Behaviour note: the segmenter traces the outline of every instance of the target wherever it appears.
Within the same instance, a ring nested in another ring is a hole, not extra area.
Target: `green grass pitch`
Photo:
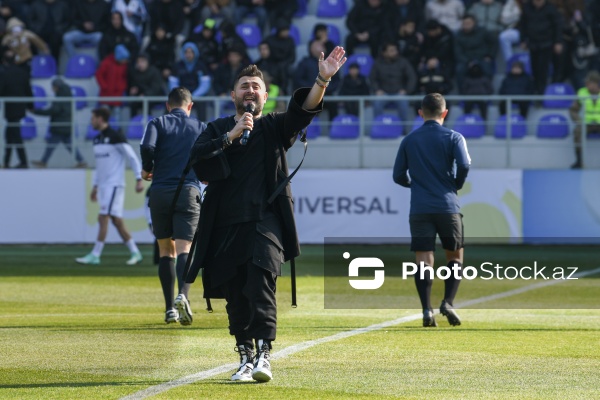
[[[437,316],[439,328],[426,330],[417,319],[322,343],[273,360],[274,381],[264,384],[232,384],[228,380],[232,370],[157,393],[151,399],[600,399],[600,311],[597,304],[586,305],[586,299],[600,294],[600,273],[583,279],[580,286],[565,286],[560,295],[571,294],[583,307],[548,310],[541,302],[552,298],[550,288],[539,289],[545,296],[536,296],[536,290],[501,300],[493,306],[459,310],[463,325],[451,328],[442,316]],[[193,285],[190,297],[195,315],[193,327],[164,324],[162,295],[149,246],[141,246],[145,259],[139,266],[126,266],[127,251],[124,246],[108,245],[100,266],[75,265],[74,258],[89,251],[89,246],[0,246],[0,399],[118,399],[167,382],[238,361],[233,339],[229,336],[223,300],[213,300],[214,314],[205,313],[199,284]],[[279,328],[274,353],[296,345],[411,315],[420,310],[364,310],[324,309],[323,246],[303,246],[303,255],[298,261],[298,309],[290,308],[290,280],[284,275],[278,282]],[[556,246],[547,248],[554,261],[568,263],[575,260],[587,268],[600,267],[596,246]],[[458,296],[465,300],[504,291],[504,285],[484,286],[466,282]],[[503,246],[477,246],[466,250],[466,260],[508,251]],[[509,250],[525,260],[531,259],[530,249],[518,246]],[[439,305],[441,286],[434,286],[434,306]],[[534,301],[537,308],[516,307]],[[392,245],[384,251],[398,251]]]

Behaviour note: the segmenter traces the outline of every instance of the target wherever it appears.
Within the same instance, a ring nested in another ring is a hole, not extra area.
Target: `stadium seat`
[[[411,131],[413,131],[418,128],[422,126],[424,122],[423,118],[419,115],[417,115],[414,119]]]
[[[244,23],[236,26],[236,31],[241,37],[249,48],[253,48],[257,47],[260,43],[262,39],[260,28],[254,24]]]
[[[295,25],[291,24],[293,25],[290,25],[290,35],[294,40],[294,42],[296,46],[301,44],[301,39],[300,32],[299,28]],[[276,28],[271,29],[271,34],[275,34],[276,32]]]
[[[373,58],[368,54],[354,54],[349,57],[344,65],[345,69],[344,70],[344,74],[346,74],[349,65],[353,63],[357,63],[359,65],[360,73],[367,77],[369,74],[374,62]]]
[[[294,18],[300,18],[304,17],[307,13],[307,4],[308,0],[297,0],[298,8],[295,14],[294,13]]]
[[[52,77],[56,75],[57,69],[56,61],[52,55],[37,55],[32,58],[31,65],[31,78],[48,78]]]
[[[350,114],[340,114],[334,118],[331,124],[330,137],[332,139],[354,139],[358,138],[359,134],[359,122],[358,117]]]
[[[85,90],[82,87],[78,86],[71,86],[71,90],[73,97],[80,97],[85,98],[86,96]],[[84,100],[77,100],[76,103],[76,109],[79,110],[83,109],[87,106],[87,102]]]
[[[78,54],[71,57],[67,62],[66,68],[64,76],[67,78],[90,78],[94,76],[97,67],[97,63],[94,57],[86,54]]]
[[[576,94],[574,90],[570,84],[563,83],[554,83],[547,86],[544,93],[543,108],[560,108],[565,109],[569,108],[573,101],[569,99],[557,99],[552,97],[572,95]]]
[[[485,135],[486,125],[485,127],[485,122],[482,117],[477,114],[463,114],[455,120],[453,129],[458,132],[462,134],[466,138],[479,138]]]
[[[143,121],[143,115],[136,115],[130,119],[127,131],[127,135],[126,135],[128,139],[142,139],[145,129],[145,125]]]
[[[318,117],[314,117],[311,123],[307,128],[307,136],[306,134],[307,139],[313,139],[318,137],[321,136],[321,123]]]
[[[347,10],[346,1],[344,0],[319,0],[317,7],[316,16],[322,18],[339,18],[346,17]]]
[[[20,128],[21,136],[23,140],[30,140],[34,139],[37,135],[36,124],[34,118],[29,116],[26,116],[20,120]]]
[[[506,73],[510,72],[512,65],[515,61],[520,61],[524,64],[525,68],[525,72],[529,75],[533,74],[532,73],[530,56],[528,52],[524,53],[517,53],[515,54],[507,60],[506,65]]]
[[[567,119],[564,115],[560,114],[548,114],[540,118],[537,124],[536,135],[539,138],[566,138],[569,134],[569,124]]]
[[[522,138],[526,135],[527,129],[526,121],[521,115],[517,114],[513,114],[511,117],[511,138],[513,139]],[[506,138],[507,130],[506,115],[501,115],[497,120],[494,132],[494,136],[497,138]]]
[[[382,114],[377,116],[373,119],[371,133],[371,139],[394,139],[402,136],[403,132],[402,122],[399,117],[391,114]]]
[[[35,99],[34,102],[34,109],[43,109],[47,107],[49,103],[44,99],[47,99],[47,95],[45,90],[42,86],[36,85],[31,85],[32,91],[32,93]]]

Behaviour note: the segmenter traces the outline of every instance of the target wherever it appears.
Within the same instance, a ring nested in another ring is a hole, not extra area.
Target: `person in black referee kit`
[[[401,142],[393,170],[393,178],[395,183],[411,189],[411,200],[409,221],[411,234],[411,251],[416,252],[416,261],[430,267],[434,267],[434,255],[436,235],[439,236],[446,254],[449,269],[457,265],[458,276],[451,275],[445,281],[444,298],[440,306],[440,313],[447,317],[449,323],[454,326],[462,324],[453,307],[453,302],[458,290],[463,259],[463,224],[457,194],[465,182],[471,162],[464,137],[460,133],[441,126],[448,113],[444,97],[438,93],[430,93],[423,98],[419,112],[424,121],[423,125],[406,136]],[[423,310],[423,327],[437,327],[430,298],[433,275],[426,271],[422,278],[419,270],[415,276],[415,282]]]
[[[292,207],[290,184],[285,182],[288,174],[285,152],[293,145],[300,131],[309,125],[314,116],[322,110],[324,93],[332,77],[346,61],[344,48],[336,47],[327,58],[321,53],[319,61],[319,70],[312,87],[300,88],[294,92],[286,112],[273,112],[263,115],[262,110],[268,96],[262,73],[254,64],[242,70],[234,81],[231,96],[236,109],[236,115],[218,119],[208,124],[206,131],[197,139],[190,157],[212,159],[219,156],[226,167],[223,174],[209,181],[202,207],[197,246],[194,252],[194,261],[185,281],[192,282],[203,267],[203,283],[206,297],[220,297],[210,293],[217,291],[226,299],[230,334],[234,336],[240,357],[239,369],[230,377],[234,381],[248,381],[253,379],[260,382],[271,381],[270,353],[276,334],[276,278],[281,272],[281,263],[299,255],[299,248]],[[195,169],[201,171],[204,166],[221,164],[208,161],[199,163]],[[277,188],[282,184],[283,188],[278,193]]]

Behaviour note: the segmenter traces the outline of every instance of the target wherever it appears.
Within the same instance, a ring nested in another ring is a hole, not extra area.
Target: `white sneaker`
[[[137,252],[133,253],[132,252],[130,257],[126,262],[127,265],[133,265],[137,264],[143,260],[141,253],[139,251]]]
[[[165,323],[169,324],[171,323],[175,323],[179,321],[179,314],[177,310],[176,309],[172,309],[165,312]]]
[[[252,348],[247,348],[242,345],[238,345],[234,350],[240,354],[240,365],[238,369],[231,377],[231,381],[241,382],[248,381],[252,381],[252,373],[254,366],[253,364],[254,352]]]
[[[259,382],[268,382],[273,378],[270,365],[270,348],[269,343],[265,342],[262,340],[258,340],[258,353],[254,365],[252,376],[253,379]]]
[[[93,265],[99,265],[100,263],[100,257],[96,256],[91,253],[90,253],[83,257],[77,258],[76,257],[75,261],[80,264]]]
[[[184,294],[179,294],[176,298],[174,303],[179,313],[179,321],[181,325],[191,325],[193,321],[193,314],[189,303]]]

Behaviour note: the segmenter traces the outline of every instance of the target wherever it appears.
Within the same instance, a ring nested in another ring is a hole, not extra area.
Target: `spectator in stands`
[[[48,116],[50,117],[49,137],[45,139],[47,144],[43,155],[40,161],[32,161],[32,165],[39,168],[46,168],[48,162],[55,149],[60,143],[64,144],[69,152],[73,153],[72,144],[72,104],[68,102],[53,101],[48,109],[40,110],[34,108],[30,110],[33,114]],[[52,82],[52,89],[56,97],[67,98],[72,97],[71,88],[59,78],[55,78]],[[75,148],[76,168],[82,168],[87,166],[78,149]]]
[[[175,56],[173,51],[174,45],[174,38],[167,38],[165,28],[159,24],[153,32],[148,45],[145,51],[148,55],[152,65],[159,69],[164,80],[171,76],[173,67],[175,62]]]
[[[493,74],[494,66],[494,57],[497,51],[497,38],[484,28],[478,26],[473,16],[469,15],[465,15],[462,22],[462,26],[455,36],[456,78],[459,89],[462,89],[462,83],[468,67],[470,63],[476,62],[482,70],[485,75],[491,78]]]
[[[309,54],[298,63],[293,74],[293,83],[294,87],[312,87],[315,82],[315,78],[319,72],[319,61],[321,54],[325,52],[325,48],[322,42],[314,39],[308,43],[309,50]],[[331,121],[338,115],[338,106],[337,102],[324,100],[323,107],[328,111],[329,119]],[[331,77],[331,81],[325,93],[325,97],[333,95],[336,93],[340,83],[340,79],[339,74],[336,74]]]
[[[128,66],[131,55],[126,46],[121,43],[114,47],[114,52],[105,57],[100,63],[95,75],[99,88],[99,97],[120,97],[126,95],[128,86]],[[112,113],[119,122],[122,103],[121,101],[110,100],[108,101],[101,101],[100,104],[107,106],[112,110]]]
[[[578,169],[583,167],[581,142],[582,130],[582,124],[585,123],[586,133],[600,133],[600,73],[597,71],[591,71],[586,77],[585,82],[585,86],[579,89],[577,93],[580,100],[574,101],[569,110],[570,117],[576,125],[573,132],[576,161],[570,168]]]
[[[184,32],[191,32],[200,22],[207,18],[202,18],[202,9],[203,5],[201,0],[183,0],[183,10],[186,21],[187,29],[188,30],[184,29]]]
[[[533,95],[535,90],[533,80],[525,71],[525,67],[523,63],[519,61],[516,61],[512,63],[510,70],[502,81],[501,86],[499,90],[499,94],[504,95]],[[524,100],[516,100],[511,103],[517,105],[519,110],[519,114],[525,118],[527,118],[527,116],[531,102]],[[502,100],[499,104],[499,109],[500,115],[506,115],[506,102]]]
[[[233,87],[233,83],[239,72],[249,64],[245,58],[245,50],[242,48],[236,49],[235,47],[229,50],[228,50],[225,61],[220,64],[214,74],[213,91],[216,96],[222,96],[229,97]]]
[[[123,18],[123,26],[135,36],[139,44],[141,40],[143,32],[143,28],[147,19],[147,10],[143,0],[113,0],[112,12],[120,12]]]
[[[439,60],[436,58],[431,58],[418,70],[419,88],[420,93],[424,95],[432,93],[448,94],[452,89],[453,86],[451,77],[447,70],[442,67]]]
[[[392,0],[396,4],[391,6],[395,12],[393,16],[393,25],[392,30],[397,30],[394,28],[406,21],[411,21],[414,23],[416,32],[423,32],[425,28],[425,12],[424,0]]]
[[[259,59],[255,61],[255,65],[264,73],[262,74],[268,73],[273,83],[277,85],[280,89],[282,94],[287,93],[288,89],[289,77],[281,64],[272,59],[270,47],[268,42],[262,41],[259,45]]]
[[[401,55],[408,60],[415,70],[419,69],[419,64],[421,56],[421,48],[424,40],[423,33],[415,31],[416,25],[414,21],[410,20],[403,20],[396,26],[398,26],[395,37],[393,39],[398,45]]]
[[[201,14],[202,20],[206,21],[209,18],[221,18],[229,23],[233,24],[235,20],[234,14],[235,12],[235,5],[234,1],[230,0],[205,0],[202,9]]]
[[[391,8],[386,5],[382,0],[357,0],[347,16],[346,23],[349,33],[346,39],[346,54],[349,56],[353,54],[356,47],[362,44],[368,44],[371,56],[375,59],[378,55],[379,47],[383,41],[391,36],[391,32],[388,29],[390,25],[389,20],[392,15]]]
[[[282,95],[281,91],[279,86],[272,82],[271,76],[267,71],[263,71],[263,78],[265,85],[266,92],[268,93],[268,98],[264,104],[262,111],[265,115],[271,112],[284,112],[286,109],[286,105],[284,101],[274,99]]]
[[[123,24],[123,16],[118,12],[111,12],[111,23],[107,30],[105,31],[99,44],[98,52],[101,60],[105,58],[114,51],[115,47],[120,44],[124,45],[131,55],[135,56],[137,54],[139,47],[138,42],[134,34],[125,28]]]
[[[193,97],[198,97],[206,95],[211,88],[211,80],[208,68],[200,56],[198,49],[194,43],[187,42],[182,45],[180,59],[175,65],[173,72],[174,81],[171,77],[169,88],[171,90],[175,87],[179,86],[184,87],[190,91]],[[206,102],[196,102],[193,109],[197,117],[205,121],[206,107]]]
[[[585,58],[581,58],[575,59],[576,55],[575,53],[576,41],[589,42],[587,31],[588,25],[583,19],[582,12],[584,9],[584,0],[549,0],[549,2],[555,5],[562,17],[563,24],[562,36],[563,50],[559,55],[555,56],[552,80],[554,82],[563,82],[569,78],[575,87],[583,87],[588,65]],[[576,69],[575,63],[578,64]]]
[[[412,95],[416,88],[417,76],[413,68],[408,61],[400,55],[397,44],[392,42],[387,42],[382,45],[380,56],[375,60],[370,72],[369,79],[372,91],[375,96],[394,95],[401,97],[399,99],[391,101],[373,100],[373,112],[375,116],[382,114],[387,103],[393,102],[397,105],[399,117],[403,121],[408,121],[409,102],[403,96]]]
[[[313,29],[313,38],[320,41],[324,43],[325,49],[325,57],[327,57],[333,50],[337,44],[332,42],[329,38],[328,28],[326,24],[320,23],[316,23]]]
[[[496,37],[503,28],[500,18],[503,6],[499,1],[493,0],[478,0],[468,9],[468,13],[474,17],[478,26],[484,28]]]
[[[221,34],[221,47],[220,49],[221,59],[223,62],[230,49],[235,49],[240,52],[243,48],[244,58],[249,64],[249,58],[247,54],[247,47],[245,42],[237,32],[234,25],[227,22],[228,21],[223,21],[219,26],[219,30]]]
[[[67,4],[62,0],[36,0],[31,7],[29,15],[29,26],[31,30],[39,36],[44,38],[49,47],[51,53],[55,60],[59,60],[62,43],[62,38],[64,34],[72,24],[72,12]]]
[[[28,168],[27,157],[23,143],[20,127],[20,120],[26,116],[26,110],[32,108],[32,105],[24,102],[5,102],[3,108],[6,121],[4,165],[5,168],[10,168],[12,149],[15,148],[19,160],[19,164],[15,168]],[[2,65],[0,71],[0,97],[33,97],[30,81],[30,73],[25,69],[15,64],[15,52],[10,48],[2,46]]]
[[[434,20],[426,21],[426,33],[423,44],[421,55],[420,68],[428,62],[429,60],[434,58],[438,60],[442,68],[448,72],[451,77],[454,77],[455,66],[454,51],[454,37],[451,31],[445,26]]]
[[[530,53],[532,73],[535,83],[537,94],[543,94],[548,81],[549,64],[553,63],[557,66],[560,55],[563,51],[562,36],[562,19],[556,7],[545,0],[532,0],[525,4],[519,23],[521,45],[524,49],[528,49]]]
[[[22,0],[2,0],[0,3],[0,32],[4,34],[9,18],[16,17],[22,21],[26,21],[28,14],[29,8],[29,4],[24,3]]]
[[[471,61],[468,65],[466,73],[460,90],[463,95],[470,96],[488,96],[493,94],[492,77],[485,73],[485,72],[479,61]],[[478,107],[481,117],[485,120],[487,117],[487,100],[483,100],[469,100],[464,102],[464,112],[468,114],[472,113],[474,107]]]
[[[267,0],[265,3],[268,15],[269,22],[271,27],[276,27],[278,22],[278,21],[282,20],[286,21],[288,25],[291,25],[294,14],[298,11],[298,0]]]
[[[285,20],[278,20],[275,29],[276,29],[275,33],[267,37],[264,41],[269,44],[270,52],[270,60],[279,65],[279,67],[284,76],[283,82],[286,84],[292,67],[296,60],[296,46],[294,40],[290,35],[290,24]]]
[[[573,87],[581,87],[585,85],[585,77],[589,71],[597,69],[597,65],[600,58],[600,53],[598,49],[599,42],[594,38],[594,34],[592,29],[593,23],[591,18],[584,18],[581,12],[576,11],[571,22],[573,33],[573,37],[569,44],[567,61],[568,63],[568,76],[572,83]],[[586,48],[593,49],[591,53],[587,53],[581,50]]]
[[[499,38],[500,47],[504,57],[504,61],[508,61],[513,55],[513,45],[520,43],[520,34],[518,28],[518,23],[521,17],[523,0],[507,0],[505,4],[503,5],[501,13],[500,21],[503,26],[503,31],[500,33]]]
[[[463,2],[459,0],[432,0],[427,2],[425,10],[427,20],[435,20],[444,25],[452,31],[455,32],[460,30],[462,18],[465,12],[465,7]]]
[[[267,35],[267,11],[265,6],[266,0],[236,0],[235,17],[235,24],[238,25],[243,23],[244,19],[248,17],[251,13],[255,16],[257,20],[257,24],[263,35]]]
[[[128,95],[131,97],[141,97],[164,96],[167,92],[160,72],[155,66],[150,65],[149,58],[146,54],[141,53],[137,56],[134,68],[130,70],[128,82],[129,84]],[[131,115],[134,116],[140,113],[143,106],[141,102],[130,102]],[[154,102],[148,105],[151,106],[158,104]]]
[[[31,69],[30,65],[33,55],[33,51],[32,47],[35,47],[38,53],[49,54],[49,49],[47,45],[38,35],[31,31],[26,29],[24,23],[14,16],[13,18],[9,19],[7,25],[7,31],[5,35],[2,39],[2,46],[6,46],[12,50],[14,55],[14,62],[16,65],[24,67],[28,74],[30,75]]]
[[[360,69],[358,63],[351,63],[348,67],[348,72],[342,79],[339,92],[339,96],[369,96],[371,92],[367,79],[364,75],[360,73]],[[345,113],[359,116],[359,101],[344,101],[340,104],[344,107]]]
[[[108,29],[110,18],[110,6],[105,0],[87,0],[83,1],[77,1],[74,6],[73,30],[66,32],[63,37],[63,42],[66,53],[70,57],[74,56],[76,52],[75,48],[81,44],[88,43],[95,48],[97,48],[102,38],[102,34]]]
[[[165,29],[167,38],[171,37],[175,37],[175,48],[178,49],[184,41],[185,37],[182,32],[184,26],[183,22],[185,18],[183,7],[183,3],[179,0],[156,0],[149,6],[150,28],[153,32],[160,23]]]
[[[215,71],[218,66],[220,61],[219,44],[216,39],[215,20],[209,18],[205,20],[199,32],[192,32],[186,41],[195,43],[203,60],[208,67],[211,74]]]

